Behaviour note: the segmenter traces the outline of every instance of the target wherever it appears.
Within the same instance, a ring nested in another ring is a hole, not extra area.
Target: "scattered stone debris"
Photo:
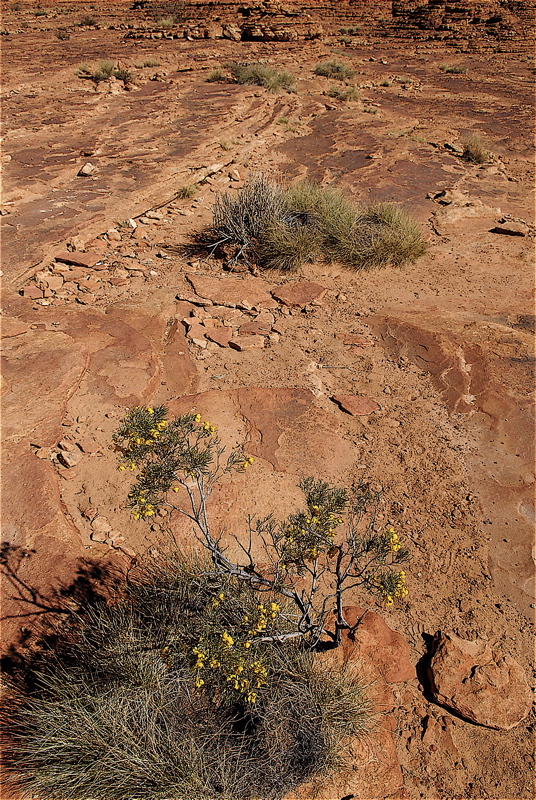
[[[528,225],[518,222],[504,220],[491,229],[490,232],[498,234],[521,237],[525,237],[529,231]]]

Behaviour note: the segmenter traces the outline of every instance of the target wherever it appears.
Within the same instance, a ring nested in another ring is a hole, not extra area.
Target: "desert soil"
[[[50,604],[59,585],[72,594],[97,579],[110,557],[127,561],[154,546],[168,521],[134,522],[124,506],[130,480],[118,471],[110,436],[130,405],[166,403],[175,414],[194,409],[217,426],[226,445],[239,443],[257,460],[249,470],[220,486],[211,503],[214,522],[241,531],[246,513],[285,515],[299,504],[298,479],[310,474],[345,486],[362,476],[383,487],[381,521],[393,523],[411,550],[408,598],[389,609],[371,606],[407,643],[412,672],[389,680],[386,718],[376,742],[357,746],[351,771],[316,789],[319,797],[529,798],[533,788],[533,713],[507,732],[475,724],[432,701],[426,674],[431,638],[438,630],[487,643],[520,663],[530,687],[535,682],[532,661],[534,598],[532,535],[534,522],[533,387],[534,350],[532,104],[533,67],[524,53],[462,46],[436,39],[402,39],[366,28],[341,42],[337,12],[311,11],[311,23],[324,25],[319,38],[286,42],[215,39],[125,38],[125,26],[152,31],[147,17],[128,3],[6,3],[3,19],[3,270],[2,327],[3,539],[7,580],[3,595],[4,637],[9,659],[25,645],[36,612]],[[208,220],[219,192],[237,193],[254,171],[284,183],[306,177],[343,188],[356,202],[373,199],[401,202],[422,225],[429,246],[426,255],[410,266],[353,272],[336,264],[312,263],[295,274],[228,272],[219,259],[184,257],[179,246]],[[288,70],[297,77],[296,91],[271,94],[263,88],[206,82],[209,70],[238,59]],[[335,82],[313,75],[315,65],[328,57],[352,64],[361,99],[345,102],[326,95]],[[128,92],[119,80],[94,83],[77,77],[77,68],[109,58],[135,74]],[[482,166],[461,159],[461,139],[472,132],[481,135],[494,158]],[[353,416],[332,399],[339,394],[374,400]],[[191,199],[179,199],[180,188],[196,183],[199,191]],[[274,298],[290,288],[297,297],[293,306]],[[224,345],[229,329],[244,350]],[[77,25],[86,13],[97,19],[93,27]],[[364,605],[368,598],[355,594],[347,604]],[[177,523],[177,531],[189,542],[192,532]],[[463,67],[466,72],[446,73],[444,65]]]

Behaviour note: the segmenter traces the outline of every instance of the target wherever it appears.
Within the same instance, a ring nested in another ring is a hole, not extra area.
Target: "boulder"
[[[452,634],[438,632],[435,637],[433,655],[428,669],[432,692],[435,700],[445,706],[452,709],[465,718],[480,725],[501,730],[508,730],[519,724],[530,713],[532,696],[524,671],[518,662],[509,656],[494,652],[486,642],[464,640]]]

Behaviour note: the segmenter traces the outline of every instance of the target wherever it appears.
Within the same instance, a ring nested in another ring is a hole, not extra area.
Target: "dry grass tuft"
[[[253,177],[237,195],[224,194],[219,196],[214,207],[212,224],[194,236],[195,247],[219,255],[223,255],[231,261],[242,259],[249,263],[254,262],[263,267],[285,271],[295,271],[306,262],[322,257],[339,261],[353,268],[381,266],[390,263],[398,266],[417,259],[426,249],[420,228],[402,208],[386,203],[373,203],[357,209],[344,193],[334,188],[306,181],[285,188],[270,182],[262,175]]]
[[[462,145],[463,149],[462,158],[476,164],[481,164],[488,163],[492,157],[490,152],[486,148],[481,138],[477,135],[471,135],[462,140]]]
[[[239,84],[248,84],[261,86],[271,91],[277,91],[281,89],[292,89],[295,82],[294,76],[287,71],[278,72],[262,64],[244,64],[237,63],[229,65],[229,69],[235,82]]]

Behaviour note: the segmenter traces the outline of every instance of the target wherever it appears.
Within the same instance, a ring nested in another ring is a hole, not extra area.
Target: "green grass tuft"
[[[314,70],[314,74],[342,81],[348,80],[354,77],[355,71],[347,64],[333,60],[327,60],[318,64],[317,64]]]
[[[239,84],[246,84],[262,86],[270,91],[277,91],[281,89],[291,89],[295,83],[295,79],[293,75],[287,71],[278,72],[262,64],[242,64],[236,63],[229,65],[229,69],[235,82]]]
[[[263,175],[253,177],[237,195],[224,194],[219,196],[214,207],[212,224],[194,236],[195,246],[235,261],[241,258],[267,268],[285,271],[295,271],[306,262],[322,257],[339,261],[353,268],[382,266],[390,263],[398,266],[414,260],[424,253],[426,248],[420,228],[402,208],[388,203],[371,203],[362,208],[356,208],[345,194],[333,187],[324,186],[308,181],[303,181],[285,188],[270,182]]]

